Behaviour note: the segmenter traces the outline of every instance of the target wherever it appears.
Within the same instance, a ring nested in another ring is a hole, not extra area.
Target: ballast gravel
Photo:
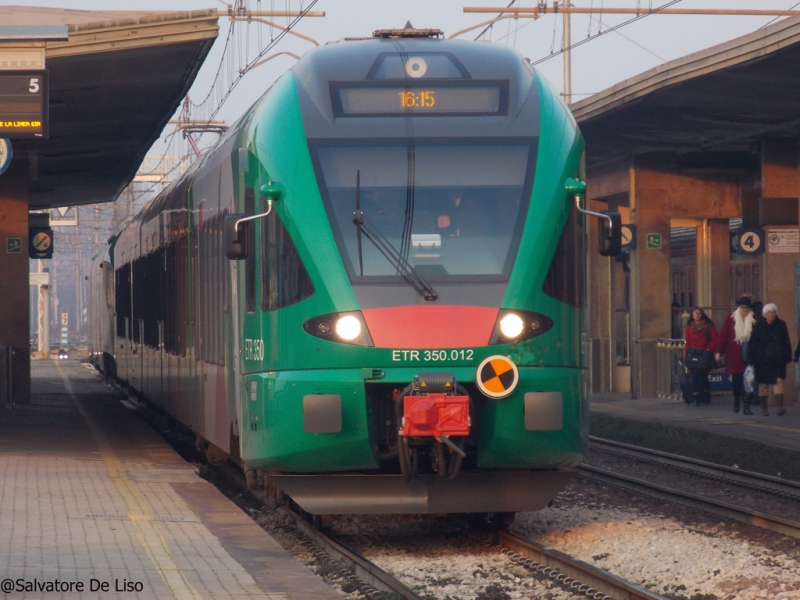
[[[702,512],[634,494],[600,484],[579,480],[560,495],[552,507],[537,513],[522,513],[517,516],[512,530],[659,593],[675,598],[696,598],[704,600],[746,600],[766,598],[784,600],[800,598],[800,554],[797,541],[750,526],[720,519]]]
[[[796,540],[742,524],[579,478],[557,497],[552,506],[542,511],[517,514],[511,530],[675,600],[795,600],[800,598],[800,553]],[[335,517],[332,533],[427,598],[482,600],[517,598],[565,599],[577,597],[549,581],[542,581],[506,558],[458,519],[439,517]]]
[[[474,533],[467,522],[456,517],[428,516],[349,516],[335,518],[331,533],[372,562],[399,579],[423,597],[434,599],[467,600],[499,600],[525,598],[539,598],[551,600],[570,600],[576,598],[574,594],[563,589],[546,577],[516,565],[506,556],[488,543],[488,536]]]

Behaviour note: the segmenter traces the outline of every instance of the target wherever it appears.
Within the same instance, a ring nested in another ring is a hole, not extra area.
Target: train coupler
[[[469,436],[471,424],[469,396],[464,393],[463,387],[459,386],[451,372],[425,372],[415,376],[410,393],[403,398],[403,411],[401,435],[408,437],[420,437],[465,436]]]
[[[451,372],[423,372],[414,377],[413,383],[404,390],[396,400],[398,417],[401,426],[399,432],[399,459],[401,470],[406,479],[416,474],[421,454],[430,456],[432,469],[444,477],[455,478],[460,469],[462,459],[466,457],[464,446],[465,439],[469,436],[472,423],[470,398],[465,388],[457,383]],[[449,461],[446,457],[445,447],[454,455]],[[451,441],[451,437],[460,438],[457,442]]]

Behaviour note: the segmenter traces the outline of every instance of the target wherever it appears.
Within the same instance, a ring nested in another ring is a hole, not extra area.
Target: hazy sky
[[[665,62],[754,31],[772,19],[764,17],[705,16],[656,16],[646,17],[615,32],[608,33],[575,49],[572,55],[572,90],[577,100]],[[506,6],[510,0],[474,1],[450,0],[318,0],[312,10],[326,11],[326,18],[305,18],[295,29],[321,43],[346,37],[366,37],[376,29],[402,27],[408,19],[417,28],[442,28],[446,35],[488,19],[491,15],[463,14],[464,6]],[[561,16],[546,15],[538,19],[505,20],[495,24],[487,39],[514,47],[534,62],[561,48],[562,26]],[[226,4],[218,0],[17,0],[6,4],[82,9],[159,10],[226,9]],[[295,62],[290,56],[281,56],[253,70],[241,81],[219,113],[226,122],[232,122],[269,87],[272,82]],[[798,0],[681,0],[674,8],[784,9],[800,8]],[[206,96],[218,67],[229,25],[227,17],[220,18],[220,35],[189,95],[196,102]],[[571,0],[575,7],[634,7],[661,6],[671,0]],[[572,16],[572,43],[597,33],[601,23],[584,15]],[[555,56],[537,67],[558,90],[563,90],[563,65],[561,56]],[[249,8],[265,10],[300,9],[299,0],[249,0]],[[273,51],[288,51],[301,55],[314,47],[311,43],[287,35]],[[263,38],[269,41],[269,27],[254,24],[250,27],[251,57],[257,53],[255,42],[259,27]],[[244,44],[248,26],[239,22],[235,28],[237,43]],[[604,29],[632,17],[606,17],[602,18]],[[532,7],[537,0],[518,0],[515,6]],[[474,39],[480,29],[464,35],[460,39]],[[304,0],[302,6],[307,7],[313,0]],[[286,24],[286,19],[275,20]]]

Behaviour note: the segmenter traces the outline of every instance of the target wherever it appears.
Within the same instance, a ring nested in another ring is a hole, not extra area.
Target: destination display
[[[48,116],[49,108],[48,79],[46,70],[0,72],[0,138],[15,139],[48,138]]]
[[[416,116],[430,115],[445,116],[501,115],[506,113],[507,97],[506,86],[499,84],[475,84],[471,85],[430,85],[369,87],[363,86],[334,87],[334,111],[337,116],[395,116],[412,114]]]

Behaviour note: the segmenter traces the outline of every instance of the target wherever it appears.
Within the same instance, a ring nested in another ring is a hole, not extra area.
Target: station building
[[[691,306],[704,306],[719,327],[741,293],[751,292],[757,300],[777,303],[793,338],[797,338],[796,264],[800,256],[798,245],[800,82],[795,70],[800,58],[800,18],[794,17],[718,46],[661,65],[571,106],[587,142],[586,167],[588,205],[593,210],[617,208],[635,235],[625,255],[613,259],[588,252],[589,329],[587,348],[592,392],[630,392],[633,397],[655,397],[658,340],[681,337],[684,314]],[[111,201],[127,185],[144,155],[190,87],[217,34],[217,11],[194,11],[190,13],[94,11],[1,7],[0,55],[24,57],[26,68],[47,68],[50,74],[50,138],[15,142],[14,160],[0,181],[0,253],[12,239],[28,239],[28,210]],[[0,374],[7,385],[0,387],[0,402],[12,395],[18,403],[29,395],[28,254],[24,243],[21,252],[0,259]],[[743,227],[759,232],[763,252],[740,254],[731,251],[731,232]],[[788,368],[787,402],[797,400],[794,369]],[[69,34],[47,39],[58,24]],[[590,248],[596,246],[597,224],[592,222]],[[37,27],[46,32],[31,41]]]
[[[633,235],[627,251],[620,257],[605,258],[589,251],[588,286],[589,328],[587,349],[592,393],[630,392],[633,398],[656,397],[659,341],[683,336],[683,322],[692,306],[704,307],[719,329],[740,295],[749,291],[758,301],[777,303],[794,345],[798,336],[798,202],[800,198],[798,143],[800,136],[800,18],[792,17],[740,38],[664,64],[571,105],[586,140],[587,203],[592,210],[618,209]],[[745,227],[758,235],[748,237],[748,254],[736,249],[732,233]],[[787,370],[787,402],[797,401],[795,370],[791,364]],[[592,223],[589,249],[597,247],[597,223]]]
[[[90,11],[32,7],[0,6],[0,74],[47,71],[49,87],[49,134],[12,140],[13,158],[0,178],[0,406],[30,402],[29,211],[113,201],[133,178],[148,149],[158,137],[186,94],[218,34],[218,14],[215,9],[186,12],[152,11]]]

